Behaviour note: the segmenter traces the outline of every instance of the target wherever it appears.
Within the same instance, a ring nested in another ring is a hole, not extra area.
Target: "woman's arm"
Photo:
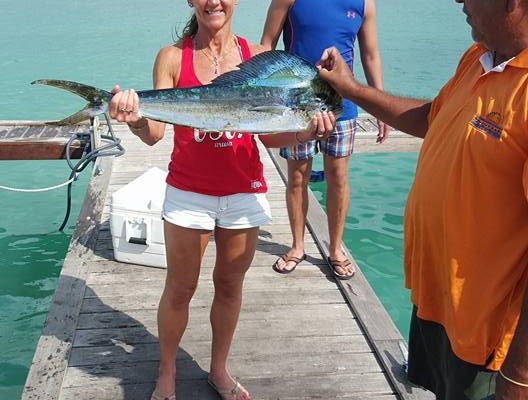
[[[117,84],[113,89],[114,96],[111,101],[109,108],[111,117],[121,122],[126,122],[132,132],[148,145],[153,145],[164,137],[165,129],[165,123],[155,121],[142,117],[138,114],[139,108],[139,99],[136,92],[132,89],[121,91]],[[157,55],[153,69],[153,85],[154,89],[158,89],[173,88],[178,79],[181,59],[181,49],[174,45],[161,49]]]

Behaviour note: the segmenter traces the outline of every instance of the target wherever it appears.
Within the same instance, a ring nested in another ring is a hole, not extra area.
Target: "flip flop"
[[[333,273],[338,279],[343,280],[348,280],[352,278],[355,274],[355,269],[354,272],[353,270],[351,275],[341,274],[337,272],[336,268],[340,268],[343,269],[348,266],[352,264],[348,258],[344,260],[340,261],[338,260],[334,260],[329,257],[328,256],[327,261],[331,268]]]
[[[214,382],[213,382],[208,378],[207,382],[218,395],[224,400],[236,400],[237,397],[242,388],[238,380],[238,377],[234,377],[235,384],[233,388],[231,389],[222,389],[218,388]]]
[[[170,394],[172,395],[166,396],[160,395],[158,392],[154,391],[151,396],[150,400],[176,400],[175,393]]]
[[[303,254],[302,257],[288,256],[287,254],[283,254],[276,260],[272,267],[272,269],[278,273],[282,274],[286,274],[290,273],[294,271],[298,264],[306,259],[306,254]],[[289,269],[279,269],[278,264],[281,259],[286,263],[291,262],[295,263],[294,264],[293,268]]]

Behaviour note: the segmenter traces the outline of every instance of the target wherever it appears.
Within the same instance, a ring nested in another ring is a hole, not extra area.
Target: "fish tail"
[[[73,114],[59,121],[50,122],[47,124],[56,125],[71,125],[79,123],[90,118],[106,112],[108,109],[108,104],[113,95],[107,91],[90,86],[75,82],[62,80],[53,80],[44,79],[31,82],[31,84],[41,84],[51,86],[65,90],[75,94],[83,98],[89,102],[84,108]]]

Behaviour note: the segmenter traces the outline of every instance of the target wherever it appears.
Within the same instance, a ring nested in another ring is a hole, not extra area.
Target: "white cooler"
[[[160,267],[166,267],[162,212],[162,208],[165,195],[167,172],[159,168],[152,168],[114,193],[111,198],[110,226],[115,259],[122,262]]]

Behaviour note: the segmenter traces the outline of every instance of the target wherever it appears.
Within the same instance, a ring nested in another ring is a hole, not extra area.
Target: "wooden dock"
[[[47,125],[40,121],[0,121],[0,160],[30,160],[61,159],[66,158],[67,146],[68,140],[74,135],[88,131],[89,125],[65,126],[57,126]],[[81,157],[83,148],[88,141],[84,138],[79,138],[79,140],[74,141],[70,149],[70,154],[72,159],[77,159]]]
[[[256,255],[245,281],[243,306],[230,357],[230,372],[239,377],[255,399],[365,399],[378,400],[401,399],[433,399],[429,393],[409,386],[404,376],[402,348],[405,343],[359,269],[353,280],[336,282],[324,260],[329,251],[325,215],[314,196],[310,200],[309,221],[310,234],[306,237],[307,259],[291,275],[279,275],[270,269],[277,256],[286,252],[291,241],[284,198],[283,161],[276,156],[277,152],[262,149],[261,154],[269,187],[269,199],[274,217],[273,222],[261,228]],[[109,223],[110,194],[152,167],[166,168],[173,137],[169,132],[164,140],[153,147],[145,146],[122,125],[115,129],[128,153],[116,159],[98,159],[65,261],[21,399],[100,400],[112,399],[147,400],[154,387],[159,356],[157,341],[156,312],[164,281],[165,269],[120,263],[114,260]],[[211,242],[205,256],[198,289],[191,303],[191,318],[178,353],[177,400],[205,400],[218,398],[206,383],[210,349],[209,307],[212,299],[212,271],[215,242]],[[356,141],[356,151],[371,151],[382,147],[370,145],[376,140],[365,128]],[[419,142],[396,133],[391,140],[400,151],[417,150]]]

